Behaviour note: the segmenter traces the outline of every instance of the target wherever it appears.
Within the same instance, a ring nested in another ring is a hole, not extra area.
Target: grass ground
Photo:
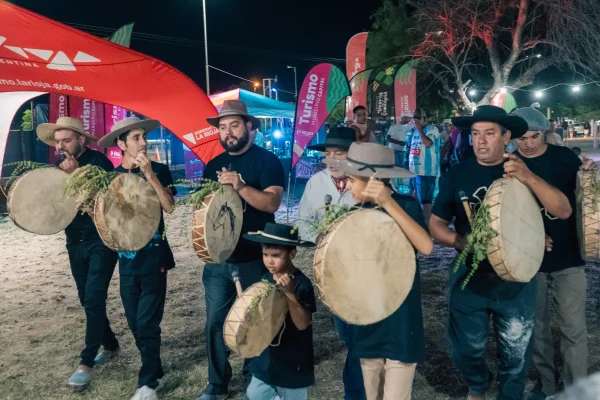
[[[26,234],[5,220],[0,225],[0,253],[2,257],[0,280],[0,399],[20,400],[35,399],[70,400],[96,399],[101,400],[128,399],[135,391],[137,373],[140,364],[139,355],[127,326],[118,292],[119,275],[115,273],[109,292],[108,307],[109,318],[123,348],[122,356],[110,364],[98,369],[89,388],[82,392],[73,392],[65,382],[76,367],[84,336],[84,313],[78,302],[74,283],[69,270],[63,234],[45,237]],[[201,393],[207,382],[207,365],[203,327],[205,322],[204,293],[201,278],[203,267],[191,249],[185,225],[181,229],[182,214],[169,217],[169,236],[178,266],[170,273],[163,331],[162,353],[167,382],[160,399],[193,399]],[[418,367],[414,385],[413,398],[427,400],[465,399],[466,386],[448,357],[448,350],[443,333],[447,316],[446,307],[447,266],[453,256],[452,250],[436,248],[434,254],[421,260],[423,301],[427,344],[427,361]],[[341,376],[346,351],[338,339],[330,315],[321,303],[313,319],[317,384],[308,391],[311,399],[343,399]],[[588,266],[588,307],[590,372],[600,371],[600,355],[595,351],[600,343],[599,326],[596,311],[600,274],[596,266]],[[231,384],[231,399],[242,399],[241,359],[231,356],[234,378]],[[296,264],[312,278],[312,251],[301,250]],[[493,339],[490,335],[489,360],[493,369],[495,361]]]

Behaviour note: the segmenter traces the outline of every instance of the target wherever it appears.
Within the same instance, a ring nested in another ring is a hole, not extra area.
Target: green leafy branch
[[[198,189],[190,194],[189,196],[185,196],[177,200],[176,205],[198,205],[202,203],[206,197],[222,189],[222,185],[215,181],[208,179],[202,180],[179,180],[176,185],[180,186],[194,189]]]
[[[94,208],[96,200],[99,195],[107,191],[113,179],[114,179],[120,174],[114,171],[108,172],[98,166],[89,164],[75,170],[70,176],[65,185],[63,196],[66,198],[74,198],[83,200],[79,207],[83,210]]]
[[[357,209],[356,207],[352,207],[345,205],[340,206],[336,205],[330,205],[326,208],[324,217],[320,220],[313,222],[309,228],[312,234],[317,236],[321,234],[325,234],[337,220],[346,214]]]
[[[262,304],[268,297],[272,295],[272,294],[276,288],[276,285],[268,281],[263,279],[262,282],[266,286],[265,290],[261,293],[255,296],[251,301],[248,311],[252,317],[256,317],[257,313],[261,318],[264,314],[264,309]]]
[[[464,289],[478,268],[481,262],[487,258],[487,250],[489,242],[499,234],[490,227],[491,220],[490,211],[490,207],[486,204],[482,204],[478,211],[474,214],[471,224],[472,231],[467,237],[467,243],[465,247],[461,252],[455,262],[453,270],[455,274],[461,265],[466,263],[468,255],[472,252],[472,262],[469,273],[462,284],[462,289]]]
[[[14,182],[16,180],[22,175],[27,172],[37,169],[55,167],[49,164],[30,161],[20,161],[18,162],[10,163],[5,165],[4,167],[16,166],[11,175],[5,187],[7,191]]]

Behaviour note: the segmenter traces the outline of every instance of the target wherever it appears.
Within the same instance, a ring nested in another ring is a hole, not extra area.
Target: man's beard
[[[237,143],[233,145],[229,146],[227,142],[227,138],[223,141],[220,137],[220,142],[222,146],[227,152],[234,153],[239,151],[245,147],[248,143],[250,139],[249,131],[246,128],[244,134],[241,138],[237,139]]]

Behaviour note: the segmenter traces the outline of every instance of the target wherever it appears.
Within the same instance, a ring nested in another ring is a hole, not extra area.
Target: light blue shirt
[[[423,129],[424,133],[434,144],[430,147],[425,146],[422,142],[420,134],[414,126],[408,131],[406,140],[409,166],[409,170],[415,174],[421,176],[439,176],[440,166],[440,134],[438,129],[434,124],[429,124]]]

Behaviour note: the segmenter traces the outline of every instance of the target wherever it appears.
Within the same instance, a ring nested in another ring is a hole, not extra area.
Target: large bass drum
[[[490,227],[499,234],[490,241],[487,248],[488,259],[495,271],[503,280],[517,282],[529,282],[539,270],[544,256],[545,248],[545,232],[539,204],[529,188],[515,178],[505,178],[495,181],[489,189],[483,202],[489,207],[491,220]]]
[[[401,306],[411,290],[416,272],[416,261],[415,250],[401,229],[391,217],[380,211],[371,208],[351,212],[343,216],[330,227],[317,248],[314,259],[315,284],[319,298],[333,313],[346,322],[356,325],[366,325],[378,322],[388,317]]]
[[[162,208],[157,194],[152,186],[144,179],[132,173],[120,174],[111,181],[108,190],[97,197],[94,210],[94,221],[98,232],[105,245],[115,251],[123,252],[137,251],[146,246],[157,232],[162,214]]]
[[[597,171],[578,171],[576,195],[577,201],[577,214],[576,218],[579,243],[582,258],[587,261],[600,261],[600,184]]]
[[[243,210],[241,197],[228,185],[223,185],[219,190],[205,197],[202,203],[195,207],[192,217],[192,236],[193,248],[200,259],[205,262],[221,263],[226,261],[233,253],[240,237],[243,219]]]
[[[16,225],[27,232],[44,235],[52,235],[64,230],[74,219],[78,211],[76,203],[73,199],[65,199],[64,194],[64,188],[69,176],[66,172],[54,167],[50,167],[32,170],[22,175],[11,185],[7,199],[8,215]]]

